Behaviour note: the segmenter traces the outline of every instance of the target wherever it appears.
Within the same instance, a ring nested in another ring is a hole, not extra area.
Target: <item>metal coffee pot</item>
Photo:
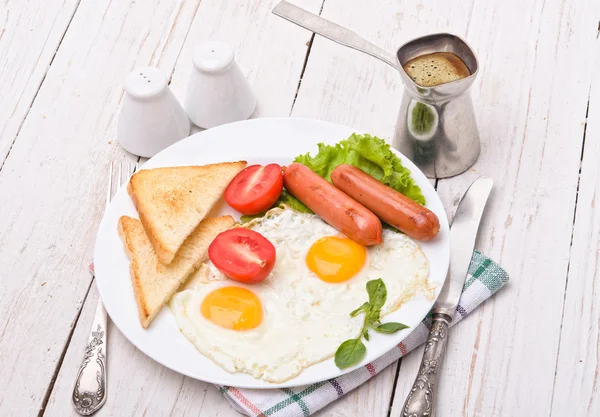
[[[478,67],[477,58],[467,43],[455,35],[443,33],[424,36],[408,42],[399,48],[394,55],[372,44],[349,30],[282,0],[273,10],[273,13],[313,32],[338,43],[365,53],[377,58],[399,70],[404,86],[404,92],[392,145],[410,159],[430,178],[445,178],[455,176],[469,169],[477,161],[480,151],[480,141],[469,89],[477,75]],[[416,57],[435,52],[451,52],[458,56],[468,68],[471,75],[461,79],[432,87],[423,87],[416,84],[403,69],[404,64]]]

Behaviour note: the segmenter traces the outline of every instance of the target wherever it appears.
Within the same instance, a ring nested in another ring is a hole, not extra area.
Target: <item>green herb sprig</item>
[[[350,339],[343,342],[338,348],[335,354],[335,363],[338,368],[342,369],[350,367],[360,362],[364,357],[366,353],[366,347],[361,339],[369,340],[369,327],[379,333],[390,334],[409,327],[401,323],[394,322],[380,323],[380,315],[381,309],[385,303],[387,296],[387,291],[383,281],[380,277],[379,279],[368,281],[366,285],[369,301],[365,303],[350,313],[350,317],[355,317],[359,314],[364,313],[364,320],[362,329],[359,337],[355,339]]]

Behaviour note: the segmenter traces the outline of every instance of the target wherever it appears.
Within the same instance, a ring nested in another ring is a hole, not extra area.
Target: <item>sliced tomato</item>
[[[227,188],[224,196],[227,203],[233,208],[243,214],[248,215],[252,215],[262,213],[271,207],[278,199],[283,187],[283,176],[281,166],[273,163],[265,166],[259,165],[253,165],[246,168],[236,175]]]
[[[234,280],[245,283],[256,283],[265,279],[269,274],[275,265],[276,253],[274,246],[271,242],[258,232],[249,229],[241,228],[234,228],[218,234],[209,247],[208,252],[209,258],[216,268],[220,270],[226,276]]]

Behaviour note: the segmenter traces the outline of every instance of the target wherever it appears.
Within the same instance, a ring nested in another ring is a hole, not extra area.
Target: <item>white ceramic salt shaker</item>
[[[196,125],[203,128],[209,128],[223,124],[246,119],[252,114],[256,106],[256,100],[249,84],[235,61],[234,53],[231,47],[225,43],[214,41],[207,41],[198,46],[193,54],[193,68],[188,85],[185,101],[185,108],[191,121]]]
[[[151,157],[160,151],[183,138],[189,136],[191,126],[185,111],[168,86],[167,76],[157,68],[148,67],[136,70],[130,73],[126,79],[124,87],[125,91],[121,113],[119,117],[117,129],[117,137],[122,147],[129,152],[144,157]]]

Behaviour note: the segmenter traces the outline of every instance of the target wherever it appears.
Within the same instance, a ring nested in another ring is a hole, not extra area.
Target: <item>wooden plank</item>
[[[237,62],[248,79],[257,98],[257,108],[251,117],[265,117],[288,116],[295,96],[307,51],[310,33],[273,15],[271,11],[279,1],[275,0],[263,1],[255,0],[239,3],[214,0],[206,0],[201,2],[195,19],[190,29],[187,42],[184,44],[179,61],[172,78],[171,86],[175,94],[183,101],[185,91],[192,69],[192,55],[194,47],[207,40],[218,40],[226,42],[234,49]],[[318,14],[323,0],[295,0],[295,4]]]
[[[582,162],[572,247],[570,256],[567,289],[560,338],[561,342],[558,357],[552,411],[552,416],[579,415],[593,416],[600,415],[600,266],[600,214],[597,208],[600,203],[600,169],[598,165],[600,158],[600,65],[600,41],[596,40],[593,50],[595,61],[593,82],[590,95],[586,134]]]
[[[317,36],[314,41],[294,109],[291,115],[323,119],[351,126],[387,139],[392,137],[402,94],[402,83],[396,70],[373,58],[338,45],[326,39]],[[322,11],[323,16],[354,31],[379,46],[392,51],[411,38],[444,29],[454,31],[456,27],[467,27],[469,5],[437,1],[415,4],[411,3],[385,2],[372,0],[356,3],[339,0],[327,0]],[[390,400],[393,393],[397,365],[392,365],[373,380],[323,410],[317,416],[367,415],[376,417],[388,415]]]
[[[590,83],[597,29],[598,5],[593,2],[562,3],[557,2],[527,3],[515,2],[474,3],[469,36],[478,51],[482,66],[481,81],[473,96],[483,143],[482,155],[470,174],[439,182],[438,190],[449,206],[453,206],[473,177],[483,174],[494,178],[496,186],[481,229],[477,246],[507,269],[512,278],[508,286],[450,333],[449,346],[440,383],[438,406],[448,415],[550,415],[564,294],[587,99]],[[415,375],[418,361],[414,360],[400,372],[392,416],[400,416],[402,404]],[[563,328],[575,325],[565,319]],[[571,406],[569,415],[589,415],[574,412]]]
[[[387,139],[392,137],[402,94],[402,83],[396,70],[378,60],[359,52],[341,46],[327,39],[316,36],[292,115],[322,119],[355,127],[357,130],[366,131]],[[369,41],[389,51],[395,51],[397,47],[412,38],[434,32],[440,29],[466,26],[468,15],[467,5],[440,1],[431,1],[424,4],[419,3],[369,0],[357,3],[340,0],[326,0],[322,16],[352,30]]]
[[[235,49],[237,61],[247,74],[258,101],[257,115],[269,116],[288,115],[292,106],[311,34],[269,13],[278,0],[267,2],[255,0],[244,7],[237,3],[214,0],[203,0],[195,13],[186,12],[190,16],[180,14],[180,19],[195,17],[173,73],[171,87],[181,101],[183,97],[191,68],[191,56],[193,47],[203,40],[218,39],[226,41]],[[213,386],[174,373],[151,360],[134,348],[111,323],[109,330],[109,387],[107,403],[96,415],[141,415],[145,412],[153,416],[182,415],[239,416]],[[88,299],[59,373],[46,410],[45,416],[63,416],[70,408],[70,397],[73,381],[89,331],[97,298],[94,287]],[[320,6],[320,0],[298,1],[301,6],[318,13]],[[112,112],[118,106],[111,104]],[[117,87],[119,80],[112,80]],[[90,259],[91,254],[87,254],[85,259]]]
[[[79,0],[69,0],[62,2],[39,0],[30,1],[10,0],[0,6],[0,78],[0,96],[2,100],[0,104],[0,168],[4,161],[26,116],[65,32],[78,5]]]
[[[117,109],[122,93],[122,79],[135,67],[152,63],[170,72],[189,27],[197,2],[162,0],[139,2],[112,2],[108,0],[84,0],[80,4],[25,122],[0,174],[0,191],[5,198],[0,207],[0,357],[1,381],[0,415],[33,415],[43,408],[50,384],[91,281],[86,269],[91,258],[96,228],[102,214],[107,174],[106,162],[124,155],[113,140]]]
[[[482,111],[484,120],[491,125],[482,125],[481,115],[479,122],[489,141],[484,145],[484,155],[492,155],[500,159],[492,170],[486,165],[482,171],[488,175],[488,169],[497,174],[507,171],[506,167],[514,167],[522,149],[525,162],[531,159],[537,163],[539,156],[534,153],[539,150],[533,142],[535,133],[542,137],[544,130],[539,127],[541,117],[539,107],[555,115],[557,120],[548,125],[552,140],[541,165],[546,171],[532,173],[533,163],[516,178],[518,186],[513,190],[507,185],[500,196],[495,198],[495,203],[500,205],[495,215],[490,215],[484,228],[490,230],[490,225],[499,226],[497,234],[490,233],[479,240],[484,249],[495,256],[505,252],[499,249],[503,242],[502,235],[503,228],[511,229],[511,222],[515,225],[506,243],[517,247],[524,244],[517,237],[517,232],[524,230],[531,213],[533,231],[527,231],[526,237],[532,242],[523,253],[531,257],[537,253],[531,248],[543,238],[541,224],[549,216],[547,211],[539,218],[533,215],[537,202],[552,206],[558,204],[558,197],[573,209],[574,199],[562,199],[570,191],[574,192],[572,175],[552,185],[552,189],[557,186],[560,192],[556,199],[549,197],[550,184],[539,181],[543,173],[548,178],[548,168],[553,161],[556,166],[572,161],[575,150],[561,148],[556,145],[559,135],[579,137],[577,131],[582,129],[573,122],[577,115],[577,108],[581,87],[577,86],[570,91],[563,91],[566,87],[547,88],[549,84],[546,77],[564,75],[565,70],[564,65],[573,58],[585,63],[573,78],[584,84],[590,80],[585,77],[589,68],[585,65],[588,61],[580,56],[581,50],[587,43],[583,41],[581,46],[573,46],[574,52],[564,52],[564,37],[571,37],[570,42],[579,42],[582,29],[576,28],[565,28],[564,21],[581,21],[579,12],[585,5],[564,6],[565,18],[559,19],[556,5],[546,5],[544,9],[544,30],[541,31],[540,4],[535,4],[533,9],[517,15],[508,13],[511,9],[523,12],[523,4],[501,6],[495,5],[472,5],[473,20],[467,9],[441,2],[434,2],[410,6],[404,5],[401,11],[398,6],[378,3],[379,10],[373,5],[363,4],[359,11],[352,9],[353,5],[328,0],[324,12],[327,17],[334,18],[346,16],[346,21],[338,21],[369,37],[368,31],[361,32],[360,25],[364,19],[372,19],[384,39],[379,43],[383,46],[393,38],[387,33],[383,33],[383,28],[390,28],[389,19],[396,23],[402,23],[402,33],[395,35],[403,38],[393,44],[398,44],[410,37],[437,28],[447,28],[459,34],[472,33],[478,42],[471,41],[478,50],[481,61],[487,64],[482,78],[487,79],[490,86],[485,89],[476,86],[474,97],[480,108],[491,110]],[[473,415],[478,412],[484,415],[499,415],[512,412],[522,415],[539,411],[549,411],[548,395],[542,395],[543,408],[537,409],[530,398],[524,398],[520,396],[511,403],[507,400],[513,394],[514,390],[507,391],[510,385],[502,383],[504,391],[494,392],[504,377],[510,380],[511,386],[523,386],[527,389],[539,384],[535,392],[525,391],[529,396],[540,393],[548,384],[543,378],[548,371],[538,367],[546,364],[547,355],[542,355],[544,360],[536,360],[527,369],[527,373],[519,374],[519,367],[530,359],[524,355],[526,345],[521,345],[518,359],[510,363],[510,356],[517,342],[510,341],[506,334],[516,322],[517,314],[513,312],[506,318],[494,309],[496,303],[503,311],[512,307],[516,294],[521,301],[517,306],[519,310],[518,335],[520,339],[519,343],[532,345],[533,336],[523,337],[523,331],[530,331],[533,327],[527,327],[525,321],[529,319],[528,314],[532,312],[533,307],[527,308],[525,298],[530,296],[534,288],[545,288],[546,282],[536,276],[538,270],[531,267],[525,268],[517,262],[520,258],[508,255],[520,254],[514,249],[508,250],[505,256],[497,257],[513,274],[512,289],[522,284],[515,280],[515,272],[519,272],[516,278],[525,278],[533,280],[517,288],[520,291],[510,293],[506,289],[494,302],[490,303],[451,333],[451,347],[447,360],[448,369],[457,370],[449,373],[451,380],[445,373],[446,383],[442,383],[443,388],[441,400],[455,414],[463,414]],[[399,101],[399,80],[394,80],[391,75],[384,75],[390,71],[382,64],[365,57],[358,58],[359,54],[331,44],[327,46],[328,41],[316,39],[303,81],[294,115],[308,115],[353,125],[360,129],[389,137],[395,120],[395,110]],[[376,391],[366,392],[366,385],[354,393],[324,410],[320,415],[345,415],[344,411],[349,410],[356,414],[383,415],[383,410],[376,410],[377,414],[372,414],[371,409],[354,407],[349,403],[359,397],[364,399],[360,401],[370,405],[382,400],[374,397]],[[560,267],[565,260],[560,258],[565,233],[561,225],[559,236],[538,246],[551,252],[542,259],[552,261],[542,272],[552,277],[561,276],[553,270]],[[563,42],[560,55],[569,57],[557,73],[539,74],[542,64],[548,61],[547,56],[550,47],[544,43],[550,40],[555,43],[556,36]],[[523,68],[530,69],[520,80],[519,88],[505,89],[506,76],[499,64],[489,65],[494,62],[508,65],[512,73],[521,73]],[[476,333],[473,325],[467,326],[469,322],[479,321],[478,329],[488,339],[476,345],[479,350],[480,363],[476,357],[463,359],[463,363],[459,363],[465,352],[473,349]],[[524,93],[535,76],[541,76],[547,91],[541,91],[540,82],[535,83],[529,102],[532,110],[528,116],[524,116],[527,107],[524,101]],[[567,97],[569,116],[563,121],[561,109],[548,99],[549,90],[556,96]],[[144,393],[137,393],[146,381],[138,385],[133,385],[126,391],[132,402],[142,402],[147,401]],[[466,381],[465,370],[469,369],[470,362],[474,364],[476,378],[470,391],[461,382]],[[189,402],[176,402],[178,410],[191,410],[195,411],[193,394],[200,391],[189,389]],[[448,206],[452,206],[455,196],[459,195],[464,188],[458,182],[452,190],[444,193]],[[526,199],[526,203],[507,209],[501,200],[507,197]],[[548,35],[550,22],[561,22],[562,39],[556,32],[554,37]],[[508,146],[500,140],[507,137],[520,139],[524,135],[530,140],[520,144]],[[357,87],[356,79],[360,79],[363,86],[371,79],[377,87],[367,88],[367,94]],[[505,215],[498,220],[498,214],[507,214],[524,216],[525,220],[517,224],[512,217],[510,223]],[[541,42],[539,46],[543,53],[525,55],[534,47],[536,39]],[[317,63],[322,65],[311,65],[316,55],[312,55],[323,48],[327,48]],[[490,44],[501,51],[494,54],[484,54],[480,48],[489,48]],[[547,153],[554,151],[567,160],[556,163],[557,157],[553,155],[549,161]],[[539,54],[539,64],[527,66],[523,64]],[[542,339],[549,340],[548,334],[558,330],[542,328]],[[490,33],[489,29],[497,22],[501,23],[501,30]],[[532,184],[537,186],[539,183],[546,187],[539,192],[532,191]],[[485,359],[486,363],[485,381],[482,374],[480,362]],[[545,42],[532,33],[539,28]],[[511,61],[513,57],[508,53],[514,49],[519,60]],[[409,386],[401,377],[398,382],[398,387]],[[567,210],[560,209],[555,211],[558,217],[563,216]],[[209,415],[210,408],[203,405],[201,411]],[[230,410],[220,408],[215,414],[220,412],[229,415]],[[458,381],[459,387],[453,393],[451,385]],[[86,336],[79,336],[80,351]],[[492,340],[497,343],[500,339],[500,345],[491,350]],[[403,402],[404,394],[397,392],[399,403]],[[559,285],[552,285],[550,291],[552,296]],[[415,374],[411,372],[407,377],[411,384]],[[56,398],[64,402],[65,395],[57,394]],[[554,297],[544,311],[554,306]],[[573,16],[569,15],[574,6],[578,12]],[[514,21],[518,23],[516,32],[512,33]],[[552,104],[546,108],[542,107],[544,100]],[[54,410],[64,412],[65,407],[55,407]],[[507,374],[500,372],[500,368],[508,368]],[[378,36],[370,36],[371,40],[378,42]],[[524,121],[529,121],[530,126],[525,130]],[[470,392],[471,397],[465,399],[464,392]],[[408,361],[404,360],[401,376],[405,371],[404,366]],[[345,71],[356,71],[346,77]],[[495,325],[493,333],[487,326]],[[539,303],[541,299],[533,297],[532,300]],[[392,377],[382,379],[393,382]],[[369,17],[372,13],[382,16]],[[457,392],[457,398],[449,398]],[[494,178],[503,180],[504,175]],[[393,387],[392,383],[385,383],[389,387]],[[533,177],[524,179],[525,174]],[[68,363],[69,352],[64,364]],[[509,327],[497,330],[499,326]],[[328,10],[330,3],[335,6]],[[452,183],[445,187],[450,190]],[[514,108],[505,103],[513,103]],[[568,135],[564,134],[568,126]],[[483,356],[482,348],[487,352]],[[169,394],[175,390],[168,389]],[[123,384],[124,389],[130,386]],[[559,175],[564,172],[560,168]],[[543,299],[542,304],[549,301]],[[494,94],[486,89],[492,89]],[[506,400],[506,406],[501,405]],[[493,363],[501,360],[500,364]],[[357,74],[363,78],[356,78]],[[518,93],[516,99],[515,89]],[[522,27],[527,23],[527,28]]]
[[[209,411],[211,416],[239,416],[213,386],[181,375],[158,364],[134,347],[119,331],[109,320],[108,339],[108,378],[107,404],[94,415],[100,416],[119,415],[127,416],[148,415],[154,416],[183,415],[200,415],[199,410]],[[98,299],[98,295],[95,284],[93,285],[84,307],[44,415],[53,416],[78,415],[71,409],[70,400],[75,376],[83,354],[83,348],[88,339]]]
[[[371,416],[387,416],[390,408],[390,398],[392,394],[392,386],[389,382],[395,380],[397,363],[394,363],[383,370],[377,376],[353,391],[314,414],[314,416],[321,417]]]
[[[387,48],[426,31],[448,30],[467,37],[480,57],[482,72],[473,94],[483,141],[483,152],[475,170],[455,179],[441,182],[440,193],[450,211],[468,184],[478,173],[493,176],[497,186],[484,223],[478,246],[505,266],[513,276],[513,283],[452,333],[439,401],[449,415],[500,415],[511,412],[520,415],[549,414],[572,219],[586,100],[591,68],[589,52],[596,34],[597,22],[592,21],[592,2],[565,5],[558,2],[532,3],[495,1],[461,6],[439,1],[411,6],[386,3],[353,5],[329,0],[322,13]],[[337,121],[387,137],[391,135],[399,100],[400,82],[392,70],[353,51],[347,51],[328,41],[316,38],[293,114]],[[406,394],[415,377],[418,360],[407,361],[401,369],[393,414],[398,416]],[[544,346],[539,354],[531,355],[531,346]],[[547,239],[548,223],[552,224],[553,238]],[[568,65],[578,61],[577,69]],[[575,27],[573,21],[584,22]],[[572,138],[566,146],[565,137]]]

